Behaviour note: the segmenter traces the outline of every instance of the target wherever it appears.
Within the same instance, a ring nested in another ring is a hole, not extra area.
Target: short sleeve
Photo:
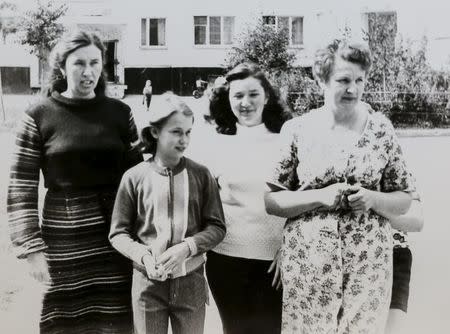
[[[268,186],[273,190],[280,190],[284,189],[289,190],[297,190],[299,187],[299,181],[297,173],[297,168],[299,163],[298,154],[298,139],[299,123],[295,122],[295,119],[285,123],[280,133],[279,149],[274,160],[274,164],[271,177],[267,182]]]
[[[416,191],[415,181],[414,178],[408,169],[398,138],[391,123],[387,120],[386,129],[386,138],[385,147],[388,157],[388,161],[382,175],[381,184],[381,191],[385,192],[400,191],[410,192],[411,193]]]

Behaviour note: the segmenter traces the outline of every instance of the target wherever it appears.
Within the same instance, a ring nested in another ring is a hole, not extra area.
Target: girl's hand
[[[29,269],[29,274],[40,283],[48,282],[50,279],[47,261],[43,252],[39,251],[34,253],[28,254],[26,259],[30,266]]]
[[[142,261],[144,265],[149,279],[153,279],[157,280],[164,281],[167,277],[163,271],[163,268],[156,265],[156,261],[153,255],[149,253],[143,256]]]
[[[268,274],[275,270],[273,279],[272,283],[272,287],[275,287],[277,291],[278,290],[280,289],[282,285],[281,278],[281,270],[280,265],[281,267],[280,261],[281,263],[280,256],[280,249],[278,249],[272,262],[268,270]]]
[[[374,191],[369,190],[364,188],[358,184],[349,187],[347,192],[352,193],[347,196],[348,200],[348,204],[351,209],[359,213],[363,213],[373,208],[375,201]]]
[[[189,256],[190,252],[189,246],[188,246],[187,242],[182,242],[169,248],[163,253],[159,257],[156,263],[157,266],[161,266],[166,274],[172,273],[177,267],[181,265],[184,260]]]
[[[337,208],[341,201],[342,195],[349,187],[348,183],[341,182],[343,183],[336,183],[328,186],[324,188],[320,189],[320,196],[319,200],[321,204],[320,209],[328,210],[332,210]]]

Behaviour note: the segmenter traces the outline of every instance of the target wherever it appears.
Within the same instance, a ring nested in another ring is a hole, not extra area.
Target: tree
[[[247,29],[243,31],[236,41],[238,46],[232,48],[225,60],[225,65],[229,70],[244,61],[250,61],[258,64],[262,69],[268,73],[276,73],[288,71],[292,68],[295,59],[295,55],[289,52],[288,48],[289,44],[288,34],[285,29],[277,29],[270,25],[264,24],[261,18],[254,26],[247,26]]]
[[[8,12],[11,13],[17,10],[17,6],[13,3],[4,1],[0,3],[0,30],[3,40],[4,45],[6,43],[6,39],[9,34],[13,34],[17,32],[17,23],[14,19],[11,14],[8,14]]]
[[[372,91],[385,91],[393,89],[392,85],[395,80],[393,64],[393,60],[395,56],[395,43],[397,31],[397,18],[396,13],[368,13],[368,30],[364,32],[368,43],[372,53],[373,63],[367,84],[366,89]]]
[[[44,3],[38,0],[37,8],[26,12],[21,25],[22,35],[21,44],[30,46],[31,48],[30,52],[38,57],[39,61],[39,77],[41,84],[44,82],[45,77],[48,67],[48,63],[47,59],[50,51],[58,39],[65,30],[62,24],[58,23],[58,20],[65,15],[67,8],[66,4],[56,5],[53,0],[49,0]]]
[[[15,23],[13,18],[11,18],[11,13],[17,9],[17,6],[13,3],[3,1],[0,4],[0,31],[2,35],[3,39],[3,43],[6,44],[6,39],[7,35],[14,33],[17,31]],[[2,111],[2,115],[3,121],[6,121],[6,114],[3,101],[3,92],[2,85],[1,68],[0,71],[0,106]]]
[[[225,58],[225,68],[230,69],[245,61],[250,61],[258,64],[267,75],[272,84],[280,90],[283,100],[290,102],[292,106],[295,101],[290,99],[290,95],[292,91],[298,91],[297,87],[303,84],[303,80],[305,76],[303,69],[294,67],[295,55],[289,49],[289,35],[286,29],[275,28],[271,25],[264,24],[261,18],[255,25],[248,25],[246,29],[241,33],[236,42],[237,46],[232,48]]]
[[[430,88],[431,70],[426,58],[427,40],[424,36],[415,48],[411,40],[404,41],[401,36],[397,36],[397,19],[395,13],[368,13],[368,31],[365,32],[365,37],[368,43],[372,53],[373,62],[366,86],[366,90],[370,91],[397,92],[407,92],[411,93],[428,91]]]
[[[376,109],[388,113],[394,124],[399,125],[420,125],[424,126],[437,125],[442,125],[445,120],[440,115],[445,108],[447,101],[447,96],[443,94],[434,94],[441,86],[445,86],[445,75],[436,73],[427,62],[427,38],[423,37],[416,41],[406,40],[405,42],[401,36],[397,36],[396,19],[395,13],[371,13],[368,17],[368,30],[365,35],[372,52],[373,64],[368,77],[364,99]]]

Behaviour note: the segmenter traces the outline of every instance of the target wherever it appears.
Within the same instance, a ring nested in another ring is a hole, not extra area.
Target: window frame
[[[278,30],[279,28],[279,22],[281,18],[288,18],[288,39],[289,43],[288,47],[291,48],[304,48],[304,16],[300,15],[275,15],[271,14],[273,15],[262,15],[263,24],[271,26]],[[300,18],[301,20],[301,38],[302,42],[299,44],[293,44],[293,19],[297,19],[295,18]],[[275,23],[273,24],[268,23],[264,23],[264,21],[266,17],[274,17],[275,19]]]
[[[235,28],[236,16],[228,15],[193,15],[193,26],[192,30],[193,34],[193,44],[194,48],[229,48],[235,45]],[[195,30],[196,26],[198,26],[195,22],[195,17],[206,17],[206,33],[205,44],[195,44],[196,39]],[[213,17],[220,17],[220,44],[211,44],[210,37],[211,31],[210,18]],[[226,30],[225,27],[225,18],[232,17],[233,18],[232,31],[231,43],[227,44],[224,43],[225,38],[224,38]]]
[[[167,17],[155,16],[148,16],[146,17],[141,17],[140,20],[140,30],[139,45],[140,49],[166,49],[168,48],[168,44],[167,31],[168,21]],[[164,34],[165,44],[163,45],[150,45],[150,20],[154,20],[155,19],[159,20],[163,19],[165,23],[165,29]],[[145,29],[146,43],[144,46],[142,43],[142,20],[146,19]]]

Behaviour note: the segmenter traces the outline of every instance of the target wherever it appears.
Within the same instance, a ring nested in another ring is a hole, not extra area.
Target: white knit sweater
[[[213,251],[230,256],[271,261],[281,244],[284,219],[266,214],[264,202],[264,192],[267,187],[265,181],[269,179],[274,164],[273,160],[279,147],[279,135],[268,131],[264,124],[252,127],[244,127],[237,124],[237,135],[221,135],[214,132],[203,132],[201,140],[198,136],[191,144],[190,157],[206,165],[218,180],[221,190],[221,197],[225,214],[227,232],[225,238]]]

